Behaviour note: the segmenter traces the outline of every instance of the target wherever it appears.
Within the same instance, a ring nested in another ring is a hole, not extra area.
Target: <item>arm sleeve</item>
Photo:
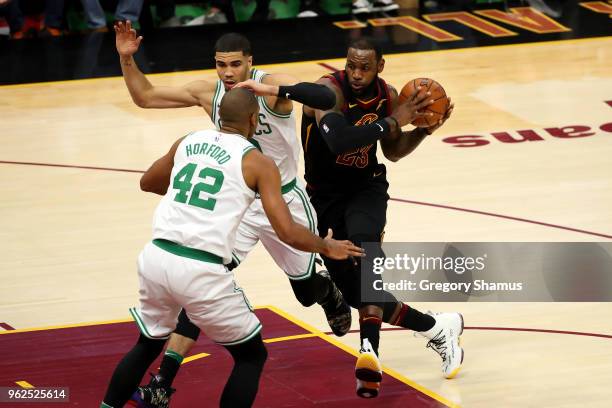
[[[339,154],[374,143],[381,138],[390,133],[390,125],[386,120],[382,119],[368,125],[358,126],[352,126],[348,124],[344,116],[335,112],[326,114],[320,121],[319,126],[320,133],[331,151],[335,154]]]
[[[296,101],[315,109],[326,110],[333,108],[336,102],[336,96],[334,92],[326,86],[318,84],[306,82],[302,82],[292,86],[279,86],[279,91],[278,96]]]

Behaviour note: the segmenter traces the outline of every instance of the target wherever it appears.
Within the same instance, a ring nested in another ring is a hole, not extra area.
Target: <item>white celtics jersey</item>
[[[250,142],[240,135],[224,133],[214,130],[205,130],[192,133],[183,139],[176,150],[168,191],[159,204],[154,215],[153,228],[153,239],[165,239],[186,247],[202,250],[223,258],[225,264],[231,262],[231,251],[234,246],[236,230],[246,210],[253,201],[256,194],[246,185],[242,171],[242,158],[245,153],[255,148]]]
[[[300,149],[300,143],[297,137],[295,120],[293,112],[285,115],[274,112],[266,103],[264,97],[257,97],[260,109],[259,116],[259,124],[252,140],[262,153],[274,160],[280,172],[282,185],[287,185],[296,178]],[[218,110],[222,98],[225,93],[225,89],[222,81],[218,80],[215,94],[213,101],[212,121],[219,130],[220,122]],[[250,78],[260,82],[267,73],[256,69],[252,69]]]

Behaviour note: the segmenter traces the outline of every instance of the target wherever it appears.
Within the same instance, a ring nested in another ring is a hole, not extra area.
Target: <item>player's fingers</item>
[[[252,85],[250,80],[246,80],[248,81],[243,81],[236,84],[235,87],[247,88],[248,89],[253,89]]]
[[[427,98],[416,104],[416,106],[415,106],[417,110],[420,110],[434,103],[434,101],[435,100]]]
[[[333,232],[331,228],[330,229],[329,227],[328,232],[325,238],[327,239],[331,239],[333,236]]]
[[[365,252],[362,248],[356,247],[350,247],[349,250],[352,256],[363,257],[365,257]]]
[[[410,96],[409,99],[410,101],[414,102],[419,94],[420,92],[421,88],[419,85],[413,92]]]
[[[144,37],[140,36],[136,39],[136,46],[139,46],[143,38]]]
[[[352,242],[348,240],[344,240],[346,241],[342,241],[348,248],[352,250],[362,252],[360,253],[365,253],[365,250],[362,248],[356,245]]]
[[[431,93],[429,92],[425,92],[420,95],[414,100],[413,104],[418,107],[419,106],[424,103],[426,103],[425,106],[429,105],[430,104],[429,100],[430,102]],[[433,99],[432,102],[430,103],[433,103]]]
[[[128,30],[128,31],[132,29],[132,24],[130,20],[126,20],[125,22],[126,30]]]
[[[364,249],[353,244],[351,241],[346,240],[341,242],[346,246],[346,248],[352,255],[357,256],[361,256],[359,257],[365,256],[365,251]]]
[[[447,110],[443,118],[444,120],[448,119],[451,115],[453,111],[454,106],[452,104]]]

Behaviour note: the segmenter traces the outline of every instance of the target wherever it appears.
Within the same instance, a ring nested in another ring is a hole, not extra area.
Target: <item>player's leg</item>
[[[355,373],[357,380],[357,395],[367,398],[377,397],[382,377],[382,369],[378,356],[378,351],[380,340],[380,329],[383,317],[384,295],[374,290],[373,281],[373,274],[362,274],[360,270],[371,270],[373,265],[373,258],[385,256],[380,245],[386,221],[387,202],[389,197],[387,193],[388,184],[382,174],[380,176],[362,185],[359,191],[353,194],[347,204],[344,216],[347,230],[348,239],[360,246],[367,242],[375,245],[367,248],[366,256],[360,259],[358,267],[353,269],[353,278],[348,289],[352,297],[360,298],[360,337],[361,341],[360,354],[355,367]]]
[[[442,367],[445,378],[453,378],[459,370],[463,359],[463,351],[459,345],[459,337],[463,330],[463,317],[458,313],[425,314],[400,302],[391,294],[385,291],[373,291],[373,281],[367,280],[375,276],[369,273],[362,276],[359,270],[359,276],[364,278],[368,281],[360,282],[360,288],[353,288],[353,293],[356,291],[374,300],[374,302],[365,302],[360,312],[360,321],[362,321],[362,339],[367,337],[374,351],[378,355],[378,349],[380,325],[382,321],[416,331],[430,340],[427,345],[439,354],[442,359]],[[388,185],[384,179],[374,179],[352,199],[346,213],[348,237],[357,245],[367,242],[380,242],[386,220],[386,211],[388,196],[386,191]],[[364,268],[368,271],[372,270],[372,260],[376,257],[385,257],[381,247],[377,246],[374,251],[369,250],[367,256],[360,261],[365,263]]]
[[[345,334],[350,330],[351,314],[350,308],[333,282],[325,272],[317,273],[316,269],[317,263],[315,254],[301,251],[291,247],[280,240],[274,231],[262,209],[259,226],[259,235],[262,243],[275,262],[285,273],[289,279],[296,298],[303,306],[308,307],[316,303],[322,306],[331,329],[336,335],[341,336]],[[293,189],[284,195],[294,221],[308,228],[315,234],[317,223],[317,216],[306,194],[298,183]]]
[[[171,336],[159,370],[157,375],[153,377],[148,385],[139,387],[132,397],[132,401],[138,406],[145,406],[154,396],[170,388],[179,370],[183,359],[195,344],[200,333],[200,329],[188,319],[184,309],[179,316],[178,322],[175,330]],[[239,265],[256,245],[259,239],[251,221],[254,216],[254,212],[251,206],[247,211],[237,230],[235,243],[230,270]]]
[[[145,248],[140,255],[138,261],[138,268],[140,288],[140,308],[129,309],[141,331],[141,334],[136,344],[122,359],[117,366],[111,378],[102,406],[123,407],[138,385],[147,369],[160,354],[169,335],[174,328],[181,307],[173,300],[168,288],[157,283],[165,281],[165,270],[158,265],[164,264],[160,260],[169,255],[150,243]]]
[[[154,401],[168,401],[170,397],[171,386],[179,370],[184,358],[196,342],[200,333],[200,329],[189,320],[184,309],[182,309],[179,315],[176,327],[169,340],[157,374],[153,376],[147,385],[138,387],[130,399],[138,407],[144,407],[151,406]]]
[[[184,298],[185,304],[185,309],[190,320],[199,327],[210,339],[227,348],[234,358],[234,367],[224,389],[221,399],[221,407],[250,407],[257,393],[260,377],[267,355],[260,335],[261,325],[242,290],[237,286],[233,279],[233,274],[221,266],[207,275],[205,280],[195,275],[190,285],[190,294]],[[208,298],[206,294],[211,292],[214,287],[215,298]]]
[[[133,347],[122,359],[118,364],[113,373],[104,398],[102,407],[123,407],[134,391],[143,377],[147,369],[159,355],[163,349],[166,339],[151,339],[141,334],[137,342]]]
[[[234,408],[251,407],[256,396],[262,370],[267,357],[267,351],[260,335],[259,332],[255,337],[243,343],[229,346],[225,346],[232,356],[234,360],[234,366],[222,394],[220,404],[220,408]]]
[[[160,381],[168,386],[172,384],[183,359],[195,344],[200,334],[200,329],[189,320],[184,309],[179,314],[177,325],[169,340],[164,357],[161,363],[159,373]]]

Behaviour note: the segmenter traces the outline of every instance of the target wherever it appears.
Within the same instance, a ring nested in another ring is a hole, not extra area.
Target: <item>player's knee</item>
[[[316,301],[316,297],[314,281],[314,273],[309,278],[301,280],[289,280],[296,298],[302,306],[308,307],[312,306]]]
[[[166,342],[166,339],[152,339],[147,337],[142,334],[141,333],[137,342],[137,346],[147,355],[157,357],[161,353]]]
[[[390,292],[384,291],[383,293],[385,296],[384,301],[381,306],[383,310],[383,322],[390,322],[392,317],[401,309],[402,303],[395,298]]]
[[[263,367],[268,357],[268,353],[260,334],[246,342],[241,344],[225,347],[229,351],[237,365],[244,364],[251,364],[261,368]]]
[[[255,352],[253,357],[253,361],[259,366],[263,367],[268,357],[268,353],[266,348],[263,342],[260,342],[260,343]]]
[[[185,337],[192,339],[193,341],[197,341],[200,333],[200,329],[194,324],[190,321],[184,309],[183,309],[179,315],[177,325],[174,332]]]
[[[360,297],[360,293],[356,291],[345,291],[347,292],[342,292],[345,300],[352,308],[359,309],[362,305]]]

